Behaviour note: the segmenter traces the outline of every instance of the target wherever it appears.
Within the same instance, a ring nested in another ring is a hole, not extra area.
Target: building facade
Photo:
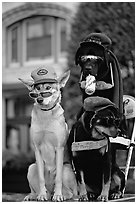
[[[70,34],[70,25],[72,17],[72,13],[70,9],[61,5],[54,3],[33,3],[6,3],[3,5],[2,28],[2,46],[3,44],[2,53],[3,53],[2,60],[2,108],[2,143],[3,150],[11,144],[9,137],[12,137],[14,141],[14,145],[17,145],[21,151],[25,153],[29,151],[31,147],[29,134],[30,120],[31,113],[33,102],[28,96],[28,91],[18,79],[18,78],[29,79],[31,72],[36,68],[45,66],[53,67],[59,75],[61,73],[67,68],[67,44]]]

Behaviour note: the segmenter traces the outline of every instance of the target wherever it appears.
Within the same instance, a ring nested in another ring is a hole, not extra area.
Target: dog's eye
[[[37,84],[35,88],[38,90],[42,89],[41,88],[41,85],[39,84],[38,86]]]
[[[101,121],[101,119],[97,119],[96,124],[99,124]]]
[[[51,86],[47,86],[46,89],[46,90],[50,90],[51,88]]]
[[[50,90],[51,88],[51,86],[46,84],[44,84],[44,89],[46,90]]]

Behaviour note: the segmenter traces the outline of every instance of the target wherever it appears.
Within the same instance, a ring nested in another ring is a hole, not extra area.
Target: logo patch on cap
[[[39,75],[45,75],[49,72],[45,69],[41,69],[36,73]]]

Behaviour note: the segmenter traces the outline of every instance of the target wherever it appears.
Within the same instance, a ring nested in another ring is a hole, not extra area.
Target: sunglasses
[[[40,96],[42,96],[44,98],[48,97],[52,95],[52,93],[48,92],[44,92],[38,93],[30,92],[29,95],[31,98],[35,99],[39,97]]]
[[[96,117],[98,118],[94,117],[90,122],[90,128],[92,125],[93,124],[105,126],[112,126],[113,125],[117,128],[118,128],[120,123],[120,119],[119,118],[109,117],[102,117],[104,118],[100,117]]]
[[[87,60],[91,61],[95,60],[93,61],[103,61],[103,58],[99,56],[89,55],[84,55],[80,57],[80,61],[82,62],[86,62]]]

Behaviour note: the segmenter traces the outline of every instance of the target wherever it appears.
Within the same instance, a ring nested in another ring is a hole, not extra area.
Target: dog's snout
[[[37,98],[37,101],[40,105],[43,101],[43,98],[42,97],[38,97],[40,98]]]

